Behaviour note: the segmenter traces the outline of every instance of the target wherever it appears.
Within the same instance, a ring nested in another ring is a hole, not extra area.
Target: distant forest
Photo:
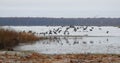
[[[60,26],[58,25],[62,26],[73,25],[88,26],[120,26],[120,18],[44,18],[40,17],[42,18],[38,17],[0,17],[0,25],[3,26],[7,25],[10,26],[10,25],[15,26],[45,26],[43,25],[50,26]]]

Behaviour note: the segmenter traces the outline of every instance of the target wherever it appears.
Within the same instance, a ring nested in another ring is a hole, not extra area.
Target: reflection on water
[[[27,50],[34,51],[39,53],[52,54],[69,54],[73,53],[77,54],[82,53],[103,53],[112,54],[110,53],[116,54],[120,54],[120,37],[58,37],[57,39],[49,40],[38,41],[33,44],[21,44],[13,49],[18,50]]]

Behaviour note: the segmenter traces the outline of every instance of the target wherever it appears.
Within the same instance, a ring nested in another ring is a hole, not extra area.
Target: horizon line
[[[35,16],[0,16],[0,18],[64,18],[62,19],[67,18],[74,18],[72,19],[77,18],[75,19],[84,18],[120,18],[120,17],[41,17],[37,16],[39,17]]]

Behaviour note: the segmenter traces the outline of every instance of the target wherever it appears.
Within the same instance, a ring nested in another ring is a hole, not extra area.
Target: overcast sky
[[[33,17],[31,16],[36,17],[68,17],[66,18],[71,17],[120,17],[120,0],[0,0],[0,17]]]

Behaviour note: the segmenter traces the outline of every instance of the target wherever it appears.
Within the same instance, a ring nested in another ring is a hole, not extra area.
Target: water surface
[[[30,51],[34,51],[39,53],[50,54],[70,54],[75,53],[73,54],[88,53],[99,53],[104,54],[102,53],[107,54],[120,54],[120,37],[58,37],[57,39],[49,40],[38,41],[34,43],[22,44],[18,44],[20,45],[14,48],[15,50]]]

